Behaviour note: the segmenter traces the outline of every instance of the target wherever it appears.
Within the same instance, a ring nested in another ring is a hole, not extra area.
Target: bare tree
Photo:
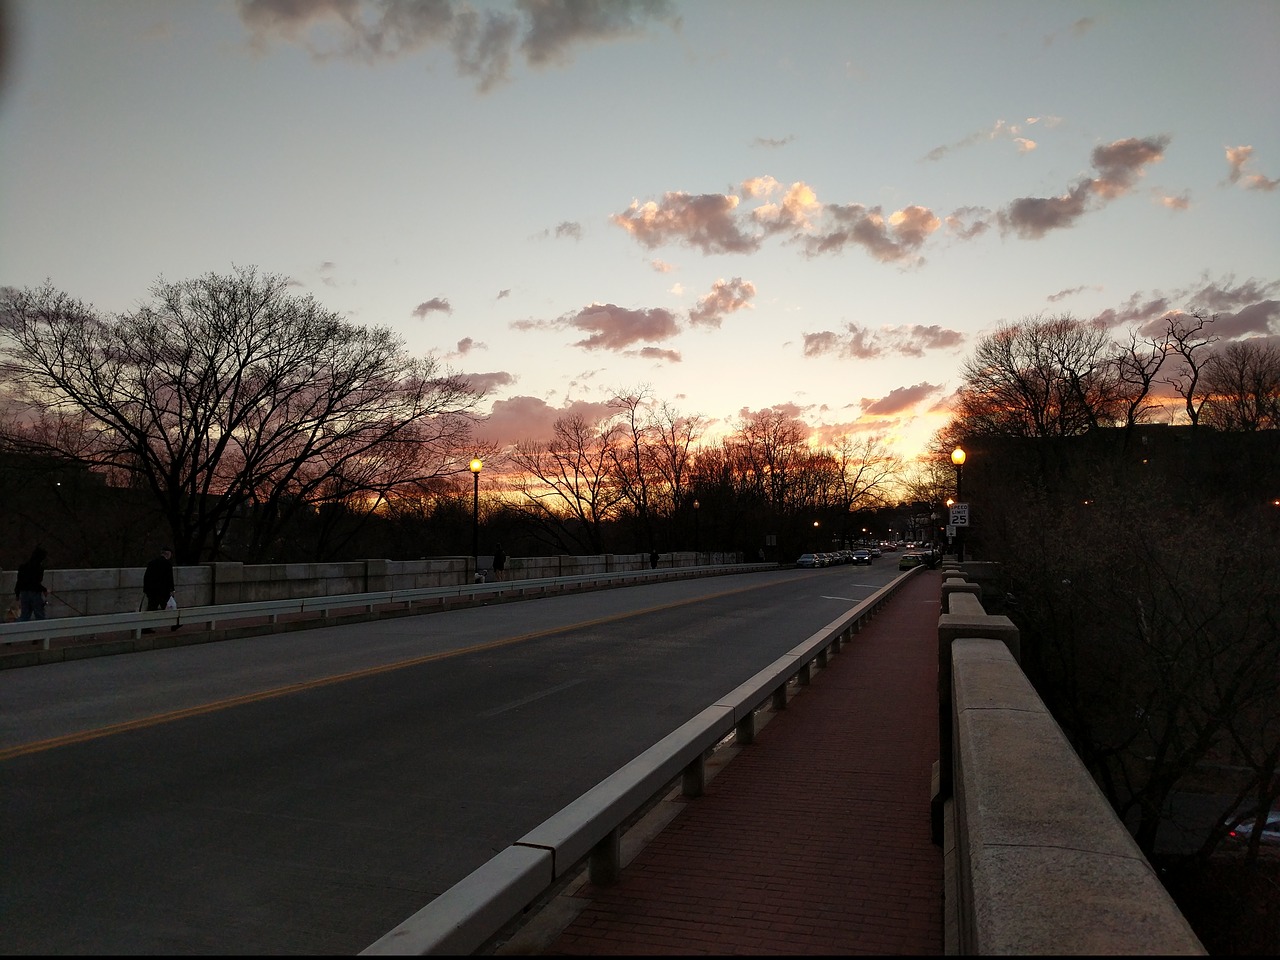
[[[1280,348],[1260,342],[1243,341],[1228,344],[1206,365],[1204,383],[1207,396],[1202,407],[1203,423],[1221,430],[1248,431],[1280,428]]]
[[[349,324],[308,297],[289,295],[287,279],[247,269],[176,283],[157,282],[152,303],[120,316],[105,316],[51,286],[11,293],[0,304],[0,369],[48,427],[28,431],[20,438],[35,447],[132,477],[162,505],[179,562],[195,562],[216,552],[233,519],[252,523],[250,558],[262,552],[283,523],[319,503],[373,497],[410,480],[456,471],[480,396],[464,378],[442,373],[433,358],[412,359],[390,329]]]
[[[900,459],[890,454],[883,438],[879,436],[867,436],[855,439],[846,434],[837,437],[828,452],[836,467],[835,504],[846,514],[855,510],[887,504],[891,488],[902,474],[902,464]]]
[[[962,434],[1034,437],[1074,436],[1115,420],[1115,395],[1105,338],[1099,330],[1068,316],[1046,318],[1037,316],[1014,324],[1005,324],[980,341],[962,368],[963,384],[957,396],[956,415]]]
[[[656,475],[652,468],[652,451],[655,429],[651,421],[648,408],[652,401],[652,391],[646,386],[629,392],[616,392],[609,402],[609,406],[617,411],[609,450],[614,474],[622,497],[630,506],[639,528],[644,548],[651,549],[654,544],[652,505]]]
[[[653,467],[659,479],[666,509],[671,516],[682,510],[688,497],[693,460],[705,428],[705,419],[698,415],[686,416],[665,402],[653,413],[652,424],[653,430],[651,451]]]
[[[593,555],[603,552],[603,525],[614,516],[618,506],[626,498],[615,470],[616,427],[608,419],[592,423],[577,415],[555,421],[553,439],[546,443],[528,441],[517,444],[511,458],[512,465],[521,473],[515,487],[523,496],[526,507],[543,526],[555,532],[561,545],[577,544]]]
[[[797,471],[810,452],[807,443],[808,429],[801,421],[775,410],[765,410],[743,416],[728,443],[736,449],[739,472],[746,484],[759,491],[775,510],[787,510],[796,499],[793,488],[798,481]]]
[[[1185,412],[1192,427],[1198,426],[1201,409],[1208,398],[1203,379],[1212,358],[1209,348],[1219,339],[1204,332],[1217,320],[1217,316],[1209,317],[1199,311],[1188,314],[1178,314],[1167,317],[1166,341],[1169,349],[1181,359],[1177,372],[1161,381],[1171,386],[1183,400]]]
[[[1113,360],[1117,390],[1117,397],[1122,409],[1121,419],[1127,433],[1131,432],[1133,427],[1146,419],[1149,412],[1157,406],[1150,398],[1152,387],[1168,356],[1165,340],[1147,339],[1139,342],[1137,331],[1130,331],[1127,343],[1117,346],[1117,352]]]

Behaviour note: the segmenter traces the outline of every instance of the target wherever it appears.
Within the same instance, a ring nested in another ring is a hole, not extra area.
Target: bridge
[[[701,822],[733,825],[737,843],[758,849],[764,841],[742,818],[740,792],[708,789],[709,782],[728,783],[770,747],[774,732],[787,729],[794,743],[825,744],[827,737],[790,718],[829,709],[827,692],[865,647],[891,651],[871,664],[879,672],[914,655],[913,682],[929,696],[890,702],[900,721],[915,716],[916,752],[936,758],[918,776],[916,803],[899,801],[901,844],[911,832],[921,848],[916,888],[928,891],[903,931],[934,925],[935,952],[913,943],[909,953],[1204,953],[1202,948],[1017,668],[1017,637],[1006,618],[987,616],[981,605],[981,580],[951,566],[940,573],[921,569],[883,577],[883,584],[843,603],[843,611],[814,625],[731,687],[706,699],[702,708],[527,830],[364,948],[365,954],[410,954],[532,952],[530,937],[564,906],[566,891],[590,889],[596,906],[629,886],[632,870],[652,878],[654,866],[633,861],[636,825],[675,806],[680,814],[643,849],[657,851],[666,835],[706,806]],[[0,759],[9,769],[6,791],[43,756],[56,756],[66,741],[50,736],[38,742],[8,731]],[[825,797],[848,824],[859,819],[850,809],[874,778],[864,769],[821,781]],[[833,887],[829,875],[816,891],[834,928],[869,944],[866,928],[852,929],[848,889]],[[775,828],[793,837],[807,833],[812,844],[795,859],[818,866],[849,828],[810,832],[794,814]],[[543,944],[550,952],[607,952],[570,923]],[[765,861],[739,873],[744,881],[792,873],[795,865]],[[866,713],[865,688],[859,701],[840,703],[835,724],[847,729]],[[881,932],[903,906],[869,898],[866,903]],[[531,587],[509,582],[468,599],[481,607],[512,599],[500,593]],[[332,606],[375,617],[379,604],[409,603],[391,598],[355,604],[348,597]],[[847,571],[788,572],[794,582],[851,576]],[[785,780],[796,799],[817,789],[803,773]],[[771,756],[774,779],[782,759],[813,764],[795,748]],[[859,890],[894,889],[883,873],[864,878]],[[737,817],[719,815],[711,805],[738,797]],[[127,633],[143,619],[172,615],[121,613]],[[860,671],[857,681],[884,690],[889,679]],[[723,947],[691,952],[811,952]],[[775,928],[787,929],[785,912],[769,903]],[[48,951],[50,944],[10,943],[5,946]],[[666,858],[677,869],[695,867],[686,857]],[[779,573],[762,568],[744,576],[764,579]],[[591,917],[597,934],[608,926],[598,912]],[[745,575],[719,568],[714,575],[737,580]],[[630,590],[610,591],[614,608]],[[697,564],[683,572],[711,575]],[[621,902],[633,915],[638,902]]]

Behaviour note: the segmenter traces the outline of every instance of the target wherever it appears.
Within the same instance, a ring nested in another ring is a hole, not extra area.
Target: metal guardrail
[[[711,576],[777,568],[777,564],[749,564],[737,563],[584,574],[561,577],[405,589],[355,594],[346,594],[186,607],[174,610],[140,611],[57,618],[0,624],[0,644],[36,643],[49,651],[51,640],[92,638],[102,634],[129,634],[137,640],[144,631],[195,625],[211,631],[239,622],[264,618],[275,624],[282,616],[299,615],[328,618],[334,611],[360,609],[372,616],[378,609],[403,608],[410,611],[415,604],[447,604],[452,600],[468,603],[491,597],[527,598],[565,592],[697,576]]]
[[[680,777],[685,796],[700,796],[705,779],[705,759],[732,731],[743,745],[754,740],[756,710],[772,698],[775,705],[785,705],[787,688],[793,678],[807,683],[812,665],[826,666],[828,654],[837,651],[911,577],[924,567],[908,570],[711,705],[471,873],[361,952],[361,956],[396,955],[463,955],[475,953],[585,861],[594,884],[615,882],[621,869],[620,850],[622,828]]]

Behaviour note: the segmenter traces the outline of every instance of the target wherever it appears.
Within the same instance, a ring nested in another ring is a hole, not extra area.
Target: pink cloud
[[[651,249],[665,244],[676,243],[698,248],[705,253],[736,253],[753,252],[760,247],[760,238],[743,232],[733,215],[740,200],[735,196],[719,194],[692,195],[679,192],[666,193],[661,202],[632,203],[626,212],[612,215],[611,221],[624,229],[645,247]]]
[[[525,396],[518,396],[495,402],[488,418],[476,427],[477,439],[503,446],[527,440],[537,442],[549,440],[553,436],[555,420],[577,414],[590,421],[602,419],[616,413],[607,403],[572,401],[555,408],[540,398]]]
[[[660,308],[641,310],[628,310],[613,304],[593,304],[574,315],[563,320],[566,325],[582,331],[588,331],[592,334],[574,344],[589,350],[602,349],[621,350],[638,343],[650,343],[668,339],[678,334],[678,324],[675,317],[670,311]]]
[[[890,416],[909,411],[925,401],[938,396],[943,388],[939,385],[922,382],[913,386],[896,388],[884,397],[877,399],[863,398],[862,403],[863,415],[875,415]]]
[[[697,304],[689,313],[689,320],[694,326],[701,325],[719,328],[723,317],[742,309],[749,309],[756,292],[753,284],[735,276],[731,281],[717,280],[713,285],[712,292],[699,300]]]
[[[420,319],[425,319],[428,314],[434,312],[452,313],[452,307],[447,299],[437,297],[421,303],[412,311],[412,315]]]

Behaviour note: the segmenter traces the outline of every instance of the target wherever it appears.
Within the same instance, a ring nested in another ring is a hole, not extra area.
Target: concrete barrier
[[[956,590],[949,595],[952,612],[939,617],[939,760],[935,771],[934,834],[944,851],[945,950],[946,954],[1205,955],[1206,951],[1021,670],[1017,628],[1006,618],[983,615],[975,593]]]
[[[380,559],[319,563],[257,564],[222,562],[175,566],[176,595],[180,608],[465,585],[475,583],[476,560],[470,556],[397,561]],[[141,608],[144,566],[125,568],[47,569],[44,581],[49,590],[47,617],[54,618],[135,612]],[[509,558],[502,582],[509,582],[644,570],[649,569],[648,553]],[[680,551],[660,555],[659,569],[743,563],[739,553]],[[0,594],[12,598],[16,570],[0,571]],[[480,556],[479,571],[491,572],[492,557]]]

